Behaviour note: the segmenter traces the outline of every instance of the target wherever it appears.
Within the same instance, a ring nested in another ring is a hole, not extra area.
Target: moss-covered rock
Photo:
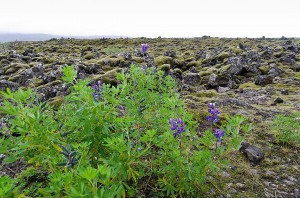
[[[103,83],[108,84],[114,85],[114,86],[118,84],[118,80],[116,78],[117,73],[122,71],[120,70],[122,69],[114,69],[110,71],[109,71],[104,74],[101,74],[92,76],[92,80],[97,81],[97,80],[101,80]]]
[[[177,68],[176,67],[173,71],[174,74],[182,75],[183,73],[181,69]]]
[[[258,68],[260,72],[264,75],[268,74],[268,73],[270,69],[270,67],[268,66],[261,66]]]
[[[185,65],[185,61],[182,57],[178,57],[173,60],[173,64],[175,67],[179,67],[180,68],[184,66]]]
[[[12,64],[8,66],[7,66],[4,68],[3,69],[6,75],[7,74],[11,74],[16,72],[21,69],[25,69],[29,68],[29,65],[25,64],[21,64],[17,63],[18,64]]]
[[[94,53],[90,52],[87,52],[85,56],[84,54],[84,59],[89,60],[90,60],[94,58]]]
[[[212,89],[208,90],[202,90],[196,93],[195,96],[200,97],[212,97],[210,98],[217,96],[217,94],[216,90]]]
[[[134,56],[132,57],[132,61],[134,61],[134,62],[139,64],[144,63],[144,59],[141,57]]]
[[[188,63],[187,62],[186,67],[183,68],[188,69],[192,67],[196,67],[198,69],[202,68],[201,67],[202,62],[200,61],[192,61]]]
[[[190,56],[188,58],[187,56],[184,60],[186,61],[184,62],[190,62],[195,60],[195,57],[191,56]]]
[[[229,53],[227,52],[223,52],[218,55],[217,56],[218,59],[223,61],[225,59],[229,57]]]
[[[44,80],[39,78],[34,78],[30,79],[29,87],[33,87],[31,88],[37,87],[43,84],[44,84]]]
[[[57,96],[55,97],[50,99],[48,103],[50,104],[48,105],[50,105],[54,108],[56,109],[57,108],[61,105],[63,101],[63,97],[61,96]]]
[[[172,58],[167,56],[159,56],[154,59],[154,60],[157,65],[160,66],[164,64],[172,64]]]
[[[160,66],[159,65],[159,69],[163,71],[169,71],[171,66],[169,65],[171,64],[164,64]]]
[[[48,57],[44,57],[42,60],[43,63],[46,64],[52,64],[57,62],[59,61],[55,58]]]
[[[241,89],[258,89],[261,87],[257,85],[253,82],[245,82],[247,83],[240,84],[239,87]]]
[[[11,76],[8,78],[9,81],[16,82],[20,77],[21,79],[21,75],[19,74],[15,74]]]

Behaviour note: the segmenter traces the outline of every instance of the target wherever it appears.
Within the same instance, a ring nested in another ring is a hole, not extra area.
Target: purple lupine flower
[[[218,116],[220,113],[218,109],[216,108],[216,104],[214,103],[209,103],[208,106],[208,112],[211,114],[205,118],[213,124],[217,122],[218,122],[218,120],[219,116]]]
[[[171,130],[174,131],[173,135],[175,139],[177,135],[180,136],[182,132],[185,132],[184,124],[182,120],[179,118],[175,121],[174,117],[173,119],[172,117],[169,121],[169,123],[171,126]]]
[[[101,81],[99,81],[92,86],[92,87],[94,90],[93,96],[95,101],[99,101],[97,100],[101,97],[103,89],[103,85]]]
[[[221,142],[223,137],[225,133],[224,130],[218,129],[214,129],[214,135],[219,143],[220,142]]]
[[[145,54],[149,48],[149,45],[147,44],[141,44],[142,53]]]

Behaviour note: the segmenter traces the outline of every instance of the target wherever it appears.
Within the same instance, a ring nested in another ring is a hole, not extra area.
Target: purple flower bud
[[[96,82],[98,83],[98,86],[99,88],[103,86],[102,82],[100,81]]]
[[[178,118],[177,121],[177,123],[182,124],[184,123],[182,121],[181,118]]]
[[[215,107],[215,103],[209,103],[208,106],[208,108],[214,108]]]
[[[91,87],[95,90],[99,89],[98,88],[96,84],[95,84]]]
[[[169,124],[173,124],[175,120],[172,118],[169,120]]]

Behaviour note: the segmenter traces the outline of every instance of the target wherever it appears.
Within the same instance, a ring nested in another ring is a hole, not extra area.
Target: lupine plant
[[[95,101],[98,101],[102,94],[103,89],[103,85],[101,81],[97,81],[97,83],[96,83],[92,86],[93,90],[94,90],[93,95]]]
[[[36,184],[30,191],[24,189],[24,185],[19,185],[11,192],[11,187],[18,183],[6,178],[5,189],[14,196],[49,197],[136,197],[142,194],[149,197],[176,196],[199,197],[207,174],[219,167],[220,163],[210,145],[217,141],[224,141],[223,150],[230,150],[232,135],[235,130],[225,125],[226,135],[221,131],[215,131],[215,136],[211,133],[206,133],[203,138],[198,137],[195,131],[198,123],[192,119],[193,115],[187,112],[184,103],[180,98],[174,79],[165,75],[163,71],[156,72],[153,68],[142,69],[138,66],[132,65],[128,72],[117,73],[117,78],[120,83],[116,86],[103,84],[99,81],[93,85],[89,79],[76,81],[77,71],[71,66],[65,67],[63,79],[70,88],[70,93],[58,108],[54,109],[47,102],[42,102],[31,89],[1,92],[1,96],[4,100],[0,110],[3,115],[9,118],[9,126],[1,131],[7,138],[0,141],[6,147],[2,150],[6,156],[3,163],[10,163],[22,157],[29,166],[41,170],[47,170],[48,181],[43,185]],[[211,106],[211,121],[215,124],[218,114],[215,106]],[[149,48],[145,46],[144,53]]]
[[[220,112],[216,106],[216,104],[214,103],[209,103],[208,106],[208,111],[210,115],[205,118],[210,122],[211,128],[212,131],[216,139],[216,145],[215,149],[217,149],[218,141],[220,144],[224,135],[224,130],[222,130],[217,128],[213,128],[214,124],[218,122]]]

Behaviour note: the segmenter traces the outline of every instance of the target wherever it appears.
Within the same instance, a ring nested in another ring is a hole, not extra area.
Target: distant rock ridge
[[[44,41],[55,38],[57,39],[61,38],[65,38],[84,39],[88,39],[107,38],[127,38],[127,36],[108,35],[102,35],[84,36],[76,36],[58,35],[47,34],[37,33],[1,33],[0,31],[0,42],[4,42],[23,41]]]

